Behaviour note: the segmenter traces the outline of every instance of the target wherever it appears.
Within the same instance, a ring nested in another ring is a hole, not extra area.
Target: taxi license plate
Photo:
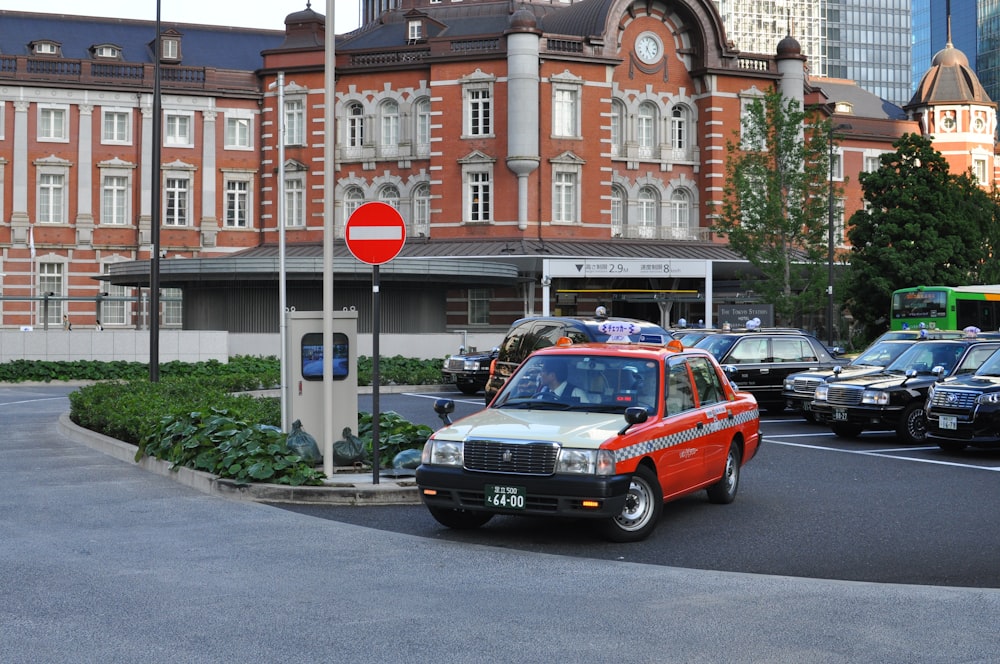
[[[842,408],[835,408],[833,411],[833,419],[837,421],[845,421],[848,419],[847,410]]]
[[[525,487],[500,485],[485,485],[484,493],[486,506],[496,508],[519,510],[525,509],[526,493]]]
[[[957,429],[957,416],[940,416],[939,421],[939,425],[941,429],[953,430]]]

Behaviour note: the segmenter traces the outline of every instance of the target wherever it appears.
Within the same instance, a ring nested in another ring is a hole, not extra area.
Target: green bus
[[[892,295],[890,317],[890,330],[918,329],[922,322],[929,329],[962,330],[971,325],[983,331],[997,331],[1000,324],[1000,285],[979,285],[954,287],[938,286],[920,286],[896,290]]]

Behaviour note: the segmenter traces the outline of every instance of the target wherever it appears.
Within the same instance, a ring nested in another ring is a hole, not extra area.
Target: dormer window
[[[29,45],[33,54],[35,55],[52,56],[57,56],[61,55],[61,44],[57,42],[45,40],[31,42]]]
[[[182,59],[181,48],[181,34],[175,30],[172,29],[165,32],[160,35],[160,56],[161,62],[178,62]],[[150,43],[150,47],[153,48],[154,44]]]
[[[92,46],[90,50],[93,57],[97,59],[120,60],[122,57],[122,53],[121,48],[113,44],[100,44]]]
[[[834,106],[834,112],[840,114],[853,114],[853,104],[849,102],[843,101],[837,101]]]
[[[413,43],[423,39],[424,35],[423,26],[423,22],[420,20],[410,20],[408,23],[408,38],[409,42]]]

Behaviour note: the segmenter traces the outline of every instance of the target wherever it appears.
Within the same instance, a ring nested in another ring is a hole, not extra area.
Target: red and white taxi
[[[486,523],[495,514],[545,515],[593,518],[604,535],[614,541],[638,541],[648,536],[657,523],[664,502],[706,488],[709,502],[726,504],[735,500],[742,466],[755,455],[761,443],[757,402],[751,394],[736,390],[714,358],[706,350],[682,348],[678,343],[629,343],[620,336],[607,343],[561,344],[538,351],[529,356],[485,410],[452,423],[447,419],[455,404],[442,399],[435,407],[447,424],[428,439],[416,477],[422,499],[436,520],[450,528],[474,528]]]

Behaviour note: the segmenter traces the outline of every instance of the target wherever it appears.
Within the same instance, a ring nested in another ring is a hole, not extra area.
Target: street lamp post
[[[828,134],[829,159],[828,166],[828,271],[827,298],[827,316],[828,346],[832,348],[834,343],[834,259],[835,255],[834,232],[834,131],[851,128],[850,124],[839,124],[835,126],[831,123]]]

